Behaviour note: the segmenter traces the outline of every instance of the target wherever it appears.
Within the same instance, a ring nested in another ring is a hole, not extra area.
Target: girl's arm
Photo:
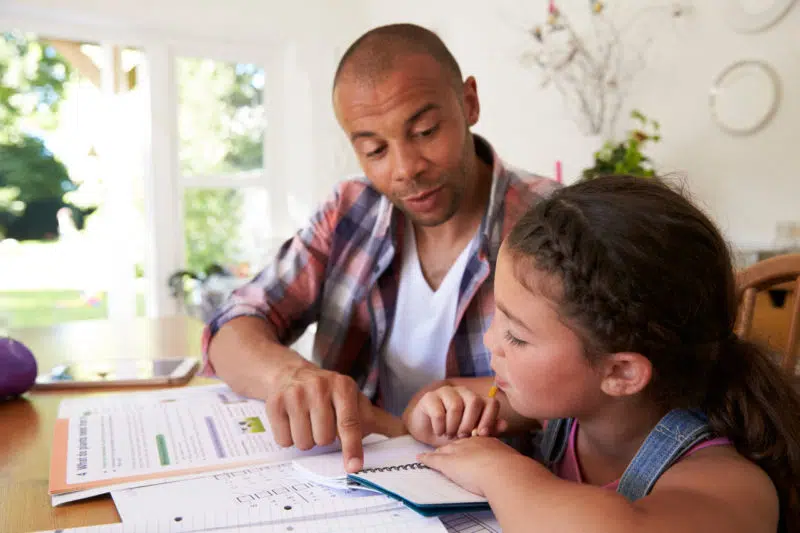
[[[677,463],[660,478],[650,495],[632,503],[614,491],[559,479],[538,463],[503,447],[496,439],[475,438],[462,440],[420,457],[428,466],[440,470],[466,488],[485,495],[504,531],[510,533],[537,530],[542,531],[616,533],[636,532],[671,533],[676,532],[774,533],[777,529],[778,503],[774,487],[764,472],[738,455],[732,448],[705,449]]]

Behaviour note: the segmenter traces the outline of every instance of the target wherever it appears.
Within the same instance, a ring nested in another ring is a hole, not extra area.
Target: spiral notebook
[[[342,452],[331,453],[294,460],[293,464],[297,470],[315,481],[328,485],[338,483],[345,484],[354,482],[402,501],[405,505],[423,516],[437,516],[452,513],[476,511],[490,509],[487,500],[462,488],[440,473],[416,461],[417,454],[433,449],[409,436],[403,436],[364,446],[364,468],[357,473],[347,474],[343,469]]]

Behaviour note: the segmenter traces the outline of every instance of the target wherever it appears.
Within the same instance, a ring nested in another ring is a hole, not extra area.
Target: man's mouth
[[[404,201],[409,202],[420,202],[425,200],[438,192],[442,189],[442,185],[438,186],[418,194],[405,198]]]

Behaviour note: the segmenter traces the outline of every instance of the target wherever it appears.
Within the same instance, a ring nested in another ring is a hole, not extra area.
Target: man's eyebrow
[[[410,125],[417,120],[426,113],[435,109],[439,109],[441,106],[437,104],[433,103],[428,103],[422,107],[409,117],[406,121],[406,125]]]
[[[406,125],[410,125],[422,116],[430,111],[441,108],[440,105],[433,103],[427,103],[415,112],[405,121]],[[355,131],[350,136],[351,141],[354,142],[360,138],[368,138],[377,136],[374,132],[368,131]]]
[[[524,322],[519,318],[512,313],[500,302],[496,301],[496,305],[500,311],[504,314],[513,322],[525,330],[530,332],[530,330]]]

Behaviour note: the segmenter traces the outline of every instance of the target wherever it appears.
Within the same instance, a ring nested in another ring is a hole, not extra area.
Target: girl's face
[[[600,388],[601,376],[585,356],[582,342],[576,333],[563,323],[557,309],[557,305],[538,290],[532,292],[515,277],[515,261],[503,244],[497,260],[494,291],[496,306],[492,322],[483,339],[492,355],[492,366],[496,374],[496,384],[506,395],[512,408],[518,413],[529,418],[541,420],[563,417],[582,417],[599,407],[604,398]],[[534,289],[542,287],[555,288],[553,276],[535,271],[526,273],[526,284]],[[559,290],[547,290],[547,294],[558,294]]]

